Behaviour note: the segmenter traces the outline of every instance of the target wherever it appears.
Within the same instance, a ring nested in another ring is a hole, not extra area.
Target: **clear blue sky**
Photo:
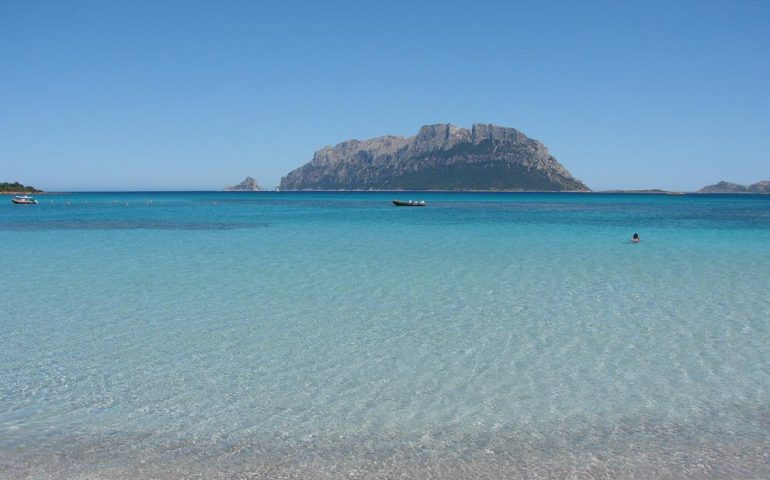
[[[518,2],[368,2],[152,1],[60,1],[4,0],[0,2],[0,181],[19,181],[50,190],[159,189],[218,189],[252,175],[264,186],[276,186],[284,174],[310,160],[315,149],[353,138],[362,139],[385,134],[413,135],[422,124],[449,123],[467,127],[477,122],[515,127],[546,144],[557,159],[593,189],[658,187],[690,190],[723,179],[747,183],[770,178],[770,1]]]

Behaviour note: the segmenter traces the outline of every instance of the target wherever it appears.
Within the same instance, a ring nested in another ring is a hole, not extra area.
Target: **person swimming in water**
[[[638,234],[639,233],[634,233],[632,237],[632,243],[638,243],[640,242],[640,238]]]

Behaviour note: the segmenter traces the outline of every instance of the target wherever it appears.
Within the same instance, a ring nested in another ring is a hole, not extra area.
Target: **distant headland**
[[[765,180],[747,186],[740,184],[725,181],[721,181],[716,184],[706,186],[696,192],[699,193],[756,193],[765,194],[770,193],[770,180]]]
[[[291,172],[281,179],[279,190],[435,190],[460,191],[591,191],[586,185],[577,179],[552,156],[543,144],[515,129],[488,124],[474,124],[469,130],[449,124],[424,125],[415,136],[405,137],[388,135],[362,141],[351,140],[316,151],[312,161]]]
[[[35,188],[31,186],[27,186],[22,184],[18,182],[8,183],[10,182],[0,182],[0,194],[10,194],[33,193],[44,193],[43,191]]]
[[[634,189],[628,190],[622,189],[606,190],[593,193],[623,194],[640,194],[663,195],[685,195],[687,192],[679,191],[672,191],[661,189]]]

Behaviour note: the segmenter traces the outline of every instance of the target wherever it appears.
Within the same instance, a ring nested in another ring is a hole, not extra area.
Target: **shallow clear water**
[[[584,194],[128,193],[45,195],[32,207],[0,202],[3,275],[0,279],[0,478],[636,478],[770,478],[770,196],[673,196]],[[395,208],[390,199],[426,199],[427,208]],[[642,244],[628,242],[639,231]]]

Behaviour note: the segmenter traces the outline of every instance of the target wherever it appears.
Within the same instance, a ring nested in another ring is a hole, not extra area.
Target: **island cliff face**
[[[551,155],[543,144],[514,129],[492,125],[476,124],[469,130],[448,124],[424,125],[414,137],[385,136],[363,141],[351,140],[316,151],[312,161],[290,173],[281,180],[280,190],[499,190],[522,191],[589,191],[588,187],[574,177]]]

